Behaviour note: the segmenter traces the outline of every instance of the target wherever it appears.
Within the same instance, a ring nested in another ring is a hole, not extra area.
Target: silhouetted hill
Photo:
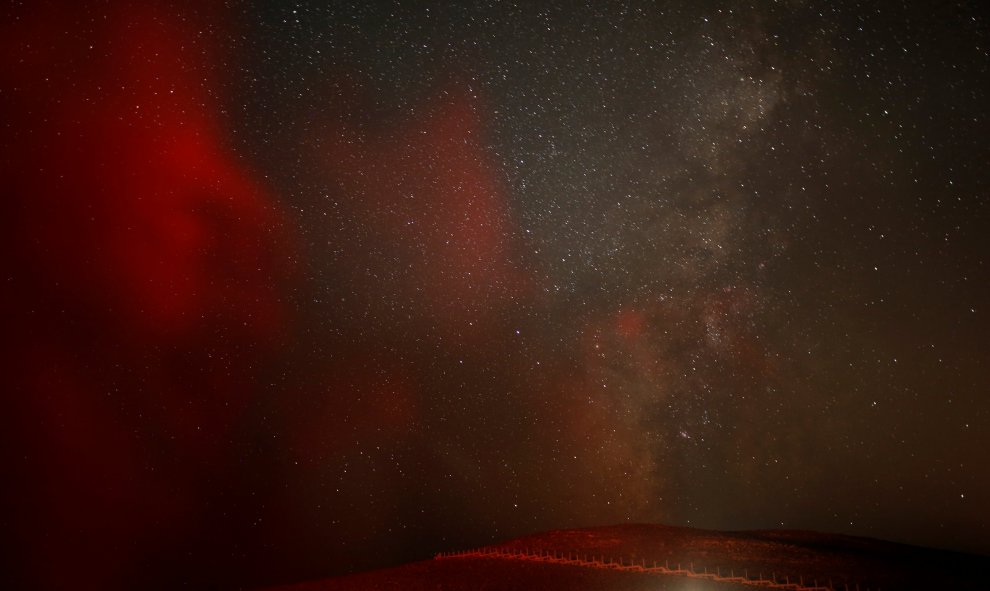
[[[776,531],[721,532],[659,525],[623,525],[617,526],[553,531],[530,535],[499,544],[388,569],[283,587],[282,591],[339,591],[363,589],[449,590],[472,589],[529,589],[666,590],[731,591],[737,589],[779,588],[797,591],[931,589],[990,589],[990,558],[863,538],[801,531]]]

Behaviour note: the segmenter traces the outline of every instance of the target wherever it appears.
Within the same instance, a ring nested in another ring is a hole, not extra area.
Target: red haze
[[[10,10],[2,31],[0,168],[7,183],[0,210],[5,268],[3,314],[11,349],[4,356],[7,402],[0,436],[9,478],[0,515],[10,537],[19,541],[5,575],[16,586],[57,589],[84,584],[102,589],[234,585],[266,570],[243,558],[272,542],[240,535],[257,523],[244,514],[261,506],[270,515],[299,515],[289,526],[264,524],[282,540],[297,534],[280,528],[314,521],[313,506],[297,492],[265,491],[265,498],[229,503],[246,489],[238,482],[281,474],[264,462],[299,461],[302,485],[317,484],[354,445],[353,432],[379,441],[411,439],[431,404],[414,360],[391,363],[389,343],[427,342],[442,353],[483,347],[529,284],[513,263],[510,205],[487,148],[477,100],[462,91],[442,91],[388,131],[355,130],[342,124],[311,153],[320,184],[339,188],[340,211],[320,211],[340,227],[328,245],[345,253],[332,264],[326,252],[312,252],[320,275],[346,287],[347,301],[334,301],[344,338],[325,344],[333,360],[291,369],[296,377],[272,386],[276,354],[290,332],[287,296],[296,255],[278,199],[232,150],[218,92],[231,62],[206,40],[226,38],[215,29],[224,19],[207,7],[176,11],[145,5],[108,7],[105,13],[66,2]],[[284,549],[272,572],[304,554],[303,563],[322,549],[314,545],[302,553]],[[271,449],[243,451],[263,431]],[[295,390],[276,403],[268,395],[288,382]],[[378,490],[389,487],[390,474],[379,473]],[[354,515],[354,528],[367,527],[366,517]],[[365,491],[348,491],[356,503]],[[407,491],[395,489],[395,506]]]
[[[417,117],[399,122],[385,133],[367,131],[339,122],[331,122],[326,136],[312,140],[325,148],[323,160],[315,163],[326,183],[339,188],[339,197],[353,224],[331,240],[351,254],[346,273],[373,299],[369,306],[381,306],[382,294],[389,294],[407,312],[395,314],[400,322],[410,315],[431,334],[460,341],[472,341],[493,319],[491,315],[525,291],[526,280],[512,267],[510,207],[484,143],[484,131],[476,100],[463,91],[444,91],[417,110]],[[396,310],[376,310],[387,317]],[[370,268],[386,274],[369,275]]]
[[[171,544],[198,530],[202,501],[246,405],[258,394],[256,371],[285,324],[278,293],[287,268],[279,234],[280,219],[270,195],[226,147],[212,86],[215,65],[196,28],[201,25],[143,5],[108,8],[104,18],[93,18],[93,8],[66,3],[15,11],[2,27],[3,63],[0,102],[5,123],[0,160],[6,187],[2,208],[5,267],[4,324],[14,348],[6,353],[8,388],[3,435],[12,472],[4,504],[6,534],[20,541],[7,574],[19,585],[31,580],[38,588],[61,588],[79,584],[107,589],[149,584],[136,573],[180,550]]]

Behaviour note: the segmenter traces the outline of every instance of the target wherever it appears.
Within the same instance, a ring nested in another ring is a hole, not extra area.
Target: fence
[[[834,585],[830,579],[827,583],[821,583],[817,580],[806,581],[800,575],[795,583],[788,575],[780,578],[773,572],[768,579],[761,573],[755,578],[749,575],[748,569],[744,569],[741,576],[736,574],[734,569],[724,569],[716,566],[714,572],[705,567],[699,572],[691,562],[685,568],[681,563],[673,566],[666,562],[662,565],[655,561],[650,564],[643,558],[638,561],[621,557],[617,558],[538,549],[522,549],[482,548],[465,551],[440,553],[435,556],[436,560],[456,558],[494,558],[560,564],[591,568],[643,573],[681,576],[715,581],[796,591],[881,591],[848,584]]]

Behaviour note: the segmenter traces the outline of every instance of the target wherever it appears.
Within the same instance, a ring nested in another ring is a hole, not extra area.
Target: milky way
[[[523,6],[481,2],[459,8],[256,2],[234,8],[61,6],[5,8],[2,88],[6,323],[11,329],[4,445],[15,484],[3,495],[4,521],[19,540],[17,582],[59,589],[81,576],[106,588],[274,584],[383,566],[552,528],[645,521],[716,528],[811,528],[988,554],[990,487],[983,456],[990,443],[986,373],[988,185],[988,24],[975,5],[873,8],[827,2],[764,3],[745,8],[693,2]]]

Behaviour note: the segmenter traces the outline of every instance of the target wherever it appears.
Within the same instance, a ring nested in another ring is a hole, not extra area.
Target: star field
[[[481,1],[452,7],[381,3],[253,2],[226,7],[134,10],[101,6],[9,9],[8,74],[0,76],[7,134],[2,151],[13,198],[5,200],[11,326],[21,351],[8,360],[14,402],[7,438],[20,486],[3,503],[36,498],[14,524],[27,565],[45,555],[72,556],[106,586],[195,584],[257,586],[386,566],[546,529],[640,521],[725,529],[784,528],[835,532],[990,554],[987,367],[988,98],[990,59],[986,18],[975,3],[861,5],[854,2],[638,2],[517,4]],[[124,548],[108,565],[35,531],[85,532],[109,521],[98,542]],[[173,579],[151,583],[149,572],[174,563]],[[74,444],[89,441],[80,465]]]

